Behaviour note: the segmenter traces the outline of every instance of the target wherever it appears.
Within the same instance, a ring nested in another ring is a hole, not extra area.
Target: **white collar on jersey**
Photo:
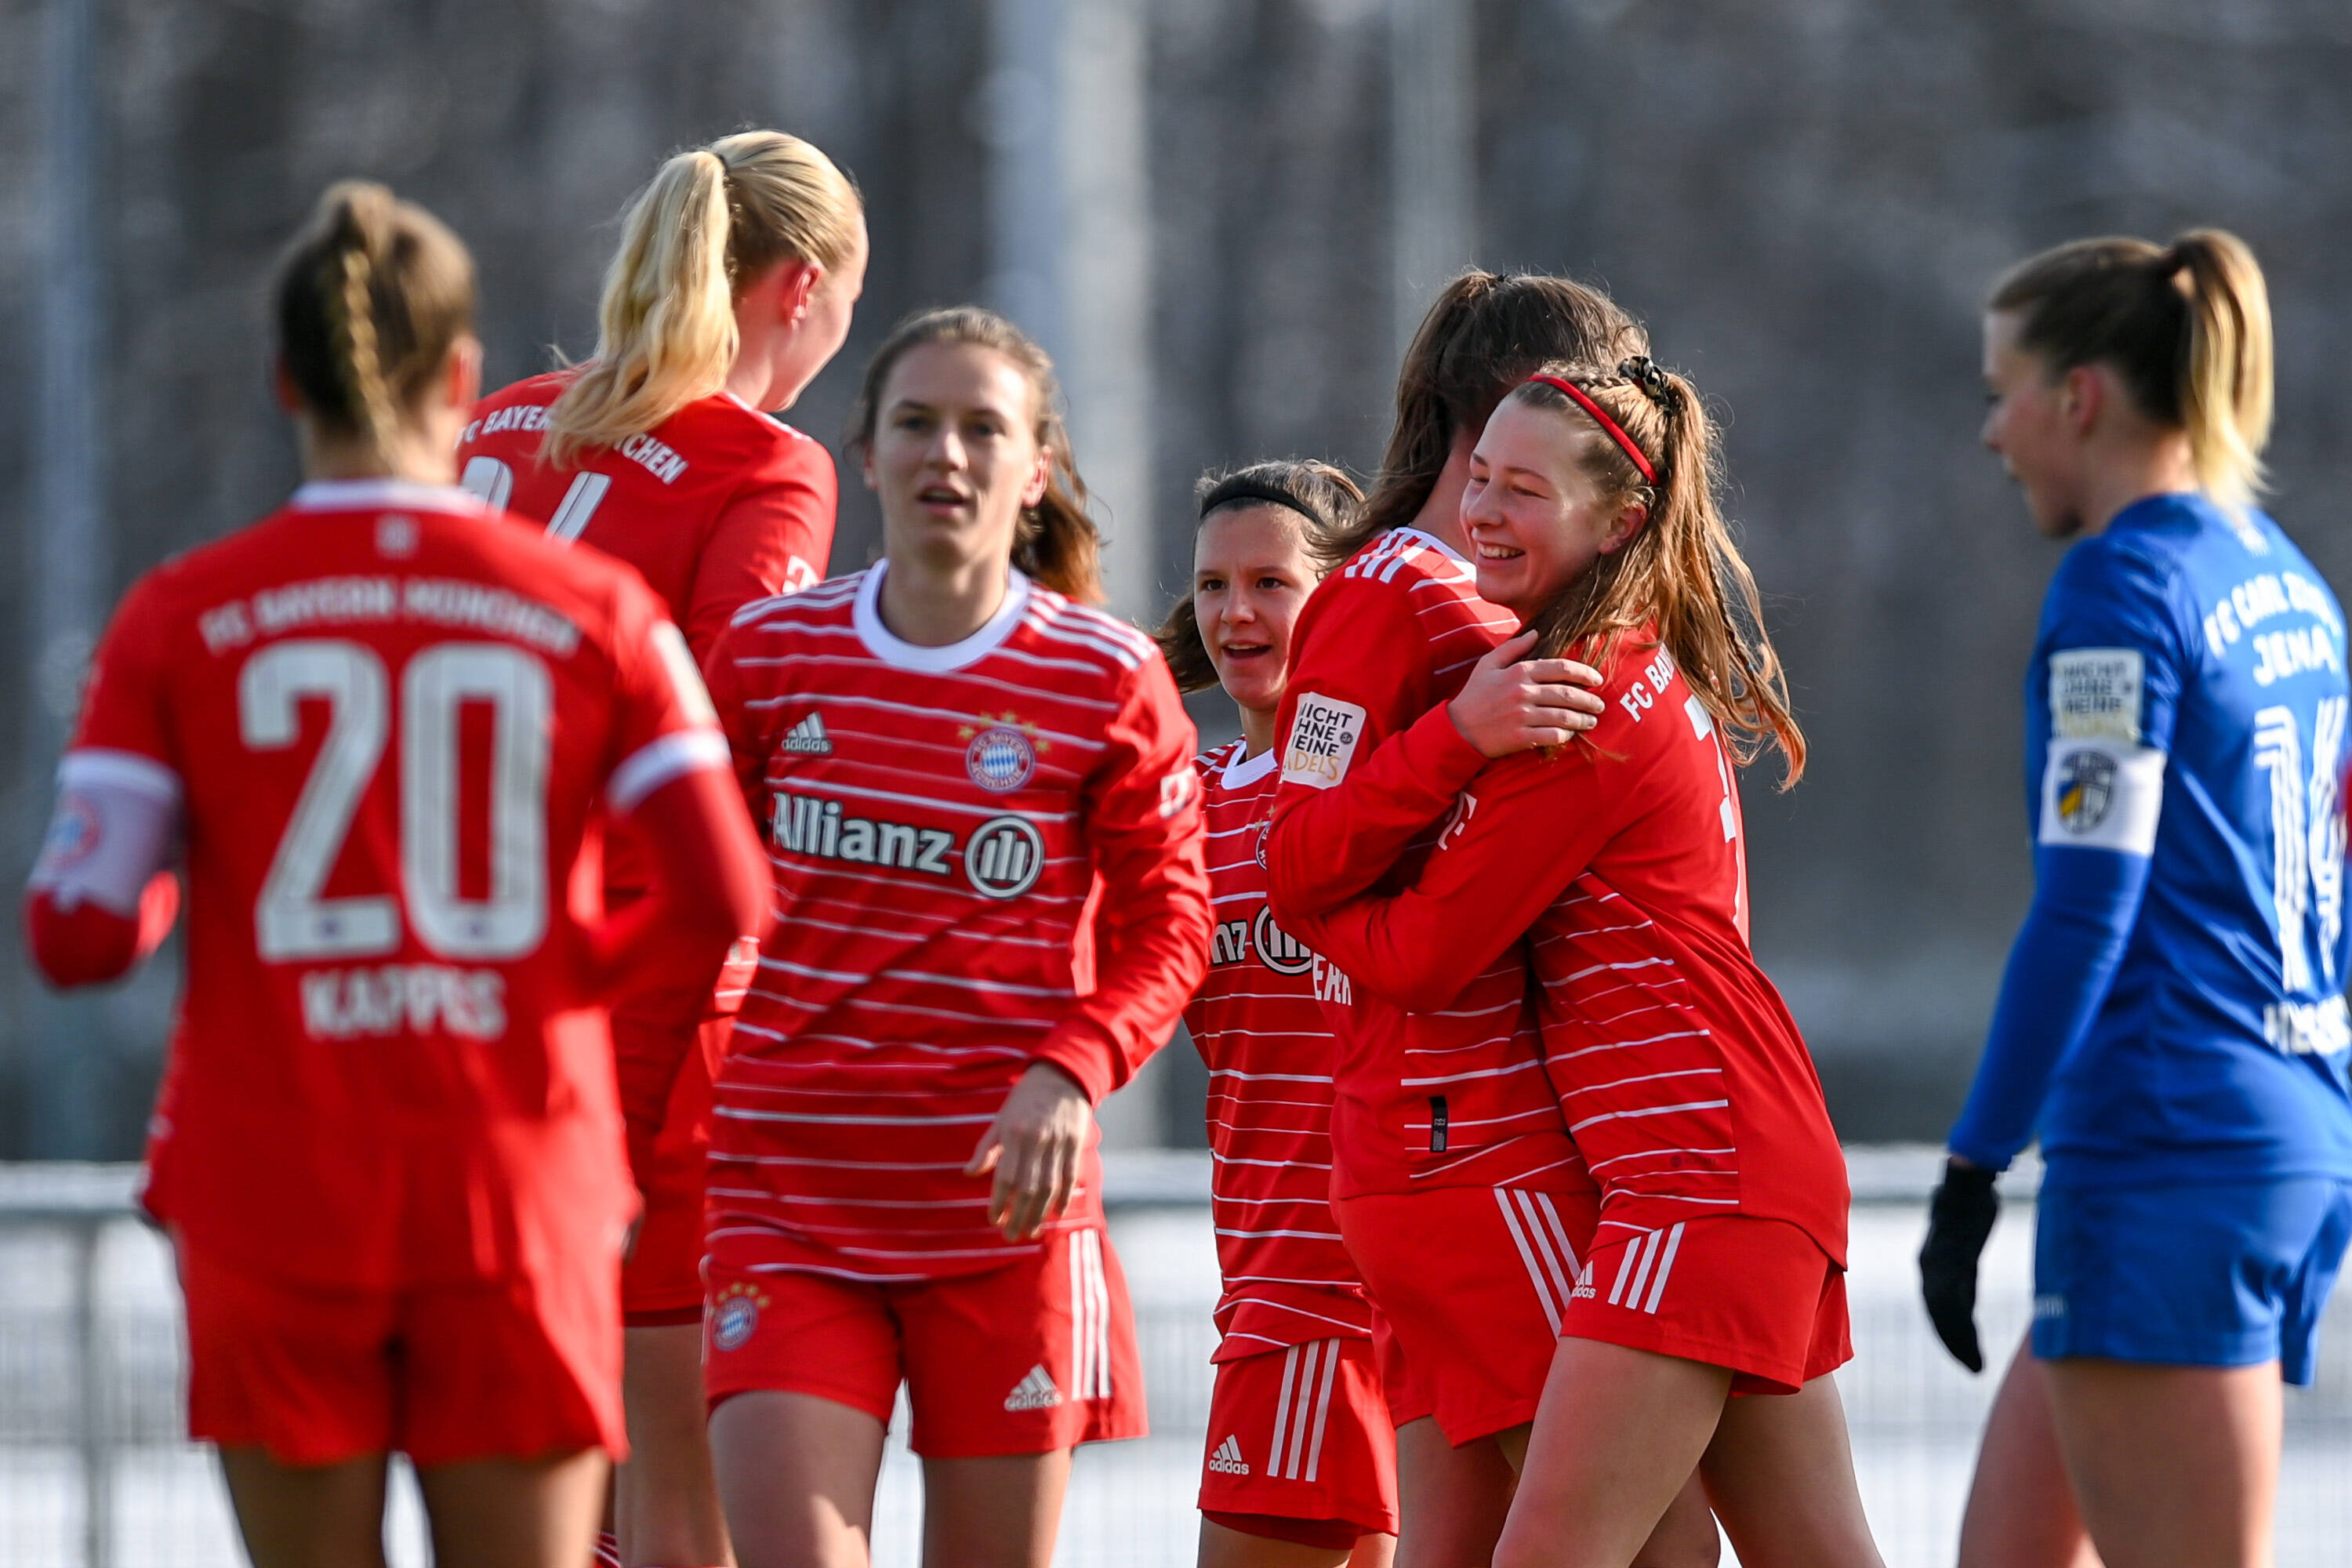
[[[294,510],[349,511],[392,508],[474,514],[486,510],[483,501],[459,487],[425,485],[391,478],[370,478],[336,480],[311,480],[300,486],[288,502]]]
[[[1475,572],[1475,564],[1434,535],[1411,526],[1400,526],[1391,530],[1391,533],[1407,535],[1444,555],[1455,563]]]
[[[1277,754],[1276,747],[1270,746],[1264,751],[1251,756],[1244,757],[1237,755],[1223,771],[1221,777],[1222,787],[1234,789],[1258,782],[1274,769]]]
[[[1007,566],[1007,591],[1000,608],[987,623],[964,639],[946,646],[927,647],[908,643],[888,630],[879,615],[878,597],[888,563],[879,560],[864,574],[854,605],[854,626],[866,647],[877,659],[897,668],[929,674],[954,672],[971,665],[997,648],[1020,622],[1030,602],[1030,581],[1018,569]]]

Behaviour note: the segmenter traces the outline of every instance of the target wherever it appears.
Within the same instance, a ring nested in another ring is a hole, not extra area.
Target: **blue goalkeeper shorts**
[[[2032,1348],[2042,1360],[2083,1357],[2161,1364],[2231,1367],[2278,1361],[2284,1382],[2306,1385],[2313,1378],[2317,1325],[2352,1236],[2352,1184],[2327,1177],[2291,1177],[2188,1185],[2042,1190],[2038,1205]]]

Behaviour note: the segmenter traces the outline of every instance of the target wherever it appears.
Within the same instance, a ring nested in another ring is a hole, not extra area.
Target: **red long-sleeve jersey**
[[[812,585],[824,575],[836,524],[837,479],[831,457],[820,442],[722,392],[691,402],[648,432],[608,447],[585,449],[563,468],[542,461],[549,410],[577,372],[564,369],[520,381],[480,401],[460,438],[458,454],[464,486],[490,503],[542,524],[552,540],[584,542],[633,566],[661,598],[699,666],[738,610],[750,602]],[[668,1031],[621,1030],[624,1104],[637,1125],[659,1124],[698,1012],[732,1013],[750,976],[748,951],[724,973],[716,994],[707,998],[633,995],[630,1007],[677,1015],[678,1027]],[[607,897],[616,907],[642,895],[650,880],[646,858],[625,827],[608,841],[604,871]]]
[[[727,754],[677,633],[635,574],[594,554],[562,551],[457,490],[379,480],[309,484],[273,517],[149,572],[128,594],[100,648],[80,724],[61,772],[68,820],[76,790],[129,790],[172,813],[184,837],[187,892],[186,987],[151,1134],[148,1206],[208,1252],[266,1275],[347,1289],[503,1278],[555,1250],[617,1248],[631,1206],[599,974],[593,841],[605,811],[626,812],[687,772],[726,769]],[[37,874],[36,888],[69,881],[68,859],[106,852],[101,835],[84,834]],[[706,985],[728,939],[723,931],[699,953]]]
[[[1413,529],[1392,529],[1370,543],[1318,585],[1300,613],[1276,734],[1283,762],[1267,843],[1268,891],[1275,916],[1288,928],[1372,887],[1404,887],[1433,836],[1418,784],[1392,735],[1410,752],[1475,756],[1444,710],[1477,660],[1517,628],[1512,616],[1477,597],[1474,570],[1435,538]],[[1509,943],[1464,973],[1444,1010],[1412,1016],[1381,994],[1340,984],[1326,987],[1337,1041],[1332,1130],[1335,1197],[1467,1185],[1589,1189],[1589,1181],[1543,1078],[1527,963]]]
[[[824,576],[835,527],[838,483],[830,454],[813,438],[721,392],[689,404],[644,436],[580,453],[573,464],[561,468],[541,461],[549,409],[576,373],[567,369],[520,381],[480,401],[461,437],[458,453],[465,486],[492,504],[546,525],[551,537],[588,543],[635,566],[665,603],[700,661],[745,603],[812,585]]]
[[[1469,772],[1463,759],[1409,755],[1424,819],[1449,824],[1410,891],[1356,899],[1298,929],[1371,987],[1414,1009],[1444,1009],[1468,973],[1527,937],[1539,981],[1546,1070],[1603,1195],[1602,1231],[1651,1231],[1706,1214],[1735,1212],[1796,1223],[1843,1265],[1849,1197],[1845,1168],[1811,1058],[1784,1004],[1748,951],[1740,809],[1733,769],[1715,721],[1651,634],[1622,638],[1600,690],[1608,706],[1597,728],[1557,753],[1525,752]]]
[[[877,610],[887,565],[746,608],[714,650],[706,673],[772,857],[776,919],[716,1087],[710,1197],[711,1254],[750,1268],[896,1281],[978,1272],[1035,1251],[1038,1242],[1010,1243],[986,1221],[990,1178],[962,1173],[1014,1080],[1034,1061],[1055,1064],[1098,1102],[1165,1041],[1207,964],[1210,921],[1192,728],[1157,648],[1135,629],[1012,574],[1004,605],[982,629],[950,647],[914,647],[890,634]],[[1098,1162],[1090,1144],[1077,1197],[1056,1228],[1100,1224]]]
[[[1196,759],[1202,779],[1211,901],[1216,921],[1208,974],[1184,1014],[1190,1033],[1211,1074],[1206,1121],[1213,1159],[1212,1211],[1224,1289],[1214,1316],[1223,1336],[1217,1361],[1338,1336],[1369,1337],[1370,1310],[1330,1209],[1332,1037],[1318,994],[1338,974],[1331,965],[1275,925],[1266,900],[1262,851],[1276,779],[1275,751],[1245,758],[1241,742]]]

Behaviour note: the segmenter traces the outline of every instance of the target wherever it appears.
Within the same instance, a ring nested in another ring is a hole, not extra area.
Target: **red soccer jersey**
[[[1652,634],[1622,638],[1601,691],[1608,705],[1597,728],[1552,755],[1530,751],[1487,764],[1465,782],[1459,762],[1421,768],[1423,815],[1449,814],[1450,826],[1409,893],[1356,900],[1303,928],[1337,958],[1411,1008],[1444,1008],[1466,973],[1528,934],[1540,983],[1545,1065],[1603,1196],[1601,1236],[1654,1230],[1705,1215],[1734,1212],[1795,1223],[1843,1265],[1849,1197],[1845,1168],[1811,1058],[1784,1004],[1748,951],[1740,810],[1733,770],[1715,722]]]
[[[541,461],[550,408],[575,374],[566,369],[518,382],[482,400],[461,437],[458,454],[465,486],[490,504],[543,524],[554,540],[584,542],[635,567],[667,605],[699,665],[738,610],[750,602],[812,585],[824,576],[836,522],[837,480],[832,458],[821,443],[722,392],[690,403],[646,435],[579,453],[573,465],[559,468]],[[625,830],[607,844],[607,894],[616,902],[643,894],[648,875],[641,848]],[[676,1068],[667,1057],[647,1063],[625,1062],[627,1090],[650,1103],[632,1105],[632,1114],[658,1116]],[[731,963],[711,1004],[722,1015],[739,1006],[746,974]]]
[[[549,408],[576,373],[560,370],[515,384],[481,401],[461,437],[458,453],[466,486],[490,503],[544,524],[557,539],[583,541],[635,566],[665,603],[700,661],[739,609],[751,600],[811,586],[825,575],[835,524],[838,484],[831,457],[819,442],[721,392],[689,404],[646,435],[581,453],[572,467],[555,468],[540,461]]]
[[[102,644],[73,753],[165,784],[180,798],[188,884],[185,993],[150,1146],[149,1207],[205,1250],[269,1276],[362,1289],[501,1277],[564,1247],[614,1247],[630,1209],[605,1016],[594,1002],[584,927],[599,916],[589,842],[604,799],[623,810],[687,767],[725,765],[681,640],[635,575],[595,555],[562,550],[457,489],[355,480],[307,486],[277,515],[150,572],[129,593]]]
[[[990,1178],[961,1173],[1011,1087],[1033,1061],[1053,1062],[1098,1102],[1164,1041],[1206,966],[1209,920],[1191,726],[1160,655],[1142,633],[1013,574],[1003,609],[973,637],[942,648],[905,644],[884,626],[877,605],[885,565],[748,608],[714,650],[706,673],[772,859],[776,919],[717,1084],[711,1173],[710,1256],[742,1269],[803,1270],[871,1280],[909,1280],[977,1272],[1037,1251],[1038,1242],[1009,1243],[985,1218]],[[1089,1147],[1078,1196],[1055,1229],[1100,1224],[1098,1162]]]
[[[1383,532],[1319,585],[1301,612],[1277,732],[1283,762],[1267,847],[1270,895],[1276,914],[1289,925],[1372,887],[1402,888],[1433,837],[1419,783],[1383,740],[1402,731],[1412,750],[1475,754],[1443,710],[1477,660],[1517,628],[1512,616],[1477,597],[1473,568],[1433,537],[1409,528]],[[1462,1185],[1538,1185],[1564,1191],[1589,1185],[1542,1073],[1526,961],[1517,950],[1491,954],[1443,1013],[1411,1016],[1379,994],[1327,986],[1337,1042],[1333,1128],[1335,1197]]]
[[[1262,849],[1276,779],[1275,751],[1244,759],[1241,742],[1195,760],[1202,777],[1211,902],[1216,921],[1208,973],[1184,1017],[1210,1073],[1207,1123],[1213,1163],[1213,1214],[1224,1289],[1215,1315],[1223,1337],[1217,1361],[1344,1335],[1370,1335],[1370,1311],[1330,1209],[1332,1033],[1318,994],[1338,973],[1322,958],[1276,928],[1266,903]]]

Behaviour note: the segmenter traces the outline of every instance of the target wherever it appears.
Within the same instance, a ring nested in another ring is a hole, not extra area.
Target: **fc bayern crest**
[[[1254,850],[1255,862],[1261,869],[1267,869],[1267,842],[1270,833],[1271,822],[1269,817],[1260,823],[1255,838]]]
[[[1018,729],[1001,724],[981,731],[968,745],[966,759],[968,773],[975,784],[992,793],[1008,793],[1024,785],[1034,773],[1036,752],[1030,739]]]
[[[761,1308],[767,1301],[765,1295],[753,1288],[737,1284],[730,1287],[722,1293],[712,1312],[712,1343],[717,1350],[730,1352],[739,1349],[751,1339],[758,1326]]]

